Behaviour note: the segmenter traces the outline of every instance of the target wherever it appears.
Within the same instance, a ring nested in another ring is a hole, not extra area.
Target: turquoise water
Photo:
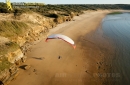
[[[110,62],[112,67],[111,68],[109,72],[112,73],[118,73],[118,78],[112,78],[112,81],[108,81],[109,85],[130,85],[130,13],[124,13],[122,14],[108,15],[103,19],[102,24],[102,29],[104,33],[104,35],[109,36],[107,37],[111,38],[114,43],[115,48],[114,50],[115,52],[114,56],[111,56],[111,62]]]

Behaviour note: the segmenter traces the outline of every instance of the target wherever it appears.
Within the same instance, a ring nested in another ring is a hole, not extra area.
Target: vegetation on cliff
[[[0,61],[0,75],[1,73],[1,72],[5,70],[5,69],[9,69],[12,64],[8,61],[7,57],[3,56],[1,56]]]
[[[41,13],[41,14],[49,17],[48,15],[55,11],[56,13],[61,14],[68,15],[72,13],[70,12],[72,12],[79,14],[84,12],[82,11],[89,10],[95,10],[95,11],[99,9],[121,9],[128,10],[130,9],[130,5],[128,4],[64,4],[50,5],[52,4],[44,5],[40,5],[36,8],[14,8],[14,10],[12,11],[8,11],[6,8],[6,4],[1,2],[0,5],[0,13],[8,13],[13,12],[15,16],[16,15],[18,14],[18,15],[27,11],[31,11]],[[13,7],[13,4],[12,5]]]
[[[0,27],[1,25],[0,30],[0,36],[5,36],[3,37],[11,38],[22,35],[25,33],[28,27],[24,22],[12,21],[0,21]]]
[[[12,64],[8,61],[8,59],[6,55],[7,54],[10,52],[12,52],[18,49],[19,47],[16,43],[12,42],[6,42],[5,44],[1,44],[0,47],[0,72],[4,70],[9,68]]]
[[[0,43],[1,41],[0,46],[0,72],[4,70],[9,68],[12,64],[8,61],[8,57],[6,56],[9,52],[13,52],[17,50],[18,48],[19,50],[19,45],[15,42],[10,41],[18,36],[24,35],[27,30],[28,26],[28,24],[27,26],[24,22],[12,21],[0,21],[0,36],[4,37],[8,39],[10,39],[6,42],[5,40],[5,43],[1,43],[4,42],[5,39],[0,39]]]
[[[108,13],[108,15],[118,14],[122,14],[122,12],[110,12],[112,13]]]
[[[7,43],[0,45],[0,55],[2,56],[6,54],[7,54],[7,53],[12,51],[12,52],[18,49],[19,48],[18,44],[17,44],[13,42],[7,42]]]

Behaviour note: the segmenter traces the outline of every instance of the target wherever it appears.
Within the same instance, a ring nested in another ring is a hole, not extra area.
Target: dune
[[[108,39],[104,37],[102,32],[100,28],[99,30],[102,20],[109,11],[107,10],[101,11],[103,10],[99,10],[97,11],[87,11],[83,14],[79,16],[75,16],[73,21],[63,23],[52,29],[50,31],[48,35],[53,34],[58,34],[56,33],[62,34],[68,36],[75,41],[76,45],[76,49],[74,49],[69,45],[63,41],[59,40],[50,40],[47,42],[45,42],[45,38],[31,48],[31,49],[32,50],[27,53],[27,61],[22,65],[28,65],[31,67],[27,70],[20,69],[20,73],[18,77],[9,84],[10,85],[101,85],[103,80],[98,77],[97,73],[101,72],[106,68],[103,66],[104,62],[103,57],[109,53],[111,52],[111,42],[108,42]],[[59,60],[58,57],[61,56]]]

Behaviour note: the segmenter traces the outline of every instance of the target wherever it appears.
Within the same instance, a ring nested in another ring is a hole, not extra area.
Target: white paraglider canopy
[[[61,39],[73,46],[74,50],[76,47],[76,46],[73,40],[70,38],[64,35],[60,34],[55,34],[51,35],[46,38],[46,42],[50,39]]]

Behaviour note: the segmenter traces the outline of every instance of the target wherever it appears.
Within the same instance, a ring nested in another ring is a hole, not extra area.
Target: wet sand
[[[86,12],[85,14],[78,16],[75,17],[75,21],[67,22],[64,23],[59,25],[55,28],[51,30],[49,34],[60,33],[68,36],[74,40],[76,44],[76,49],[74,50],[71,46],[64,42],[60,40],[50,40],[50,41],[46,43],[44,38],[41,42],[40,42],[33,46],[32,47],[31,51],[27,54],[28,58],[26,62],[22,65],[30,65],[31,67],[30,69],[26,70],[20,69],[20,73],[18,77],[9,84],[10,85],[107,85],[105,81],[106,78],[98,75],[100,73],[108,73],[111,66],[106,62],[109,62],[105,56],[111,55],[115,54],[113,52],[113,42],[107,37],[103,34],[102,29],[99,29],[102,20],[109,11],[96,11],[94,12]],[[61,59],[58,59],[59,56],[61,56]]]

